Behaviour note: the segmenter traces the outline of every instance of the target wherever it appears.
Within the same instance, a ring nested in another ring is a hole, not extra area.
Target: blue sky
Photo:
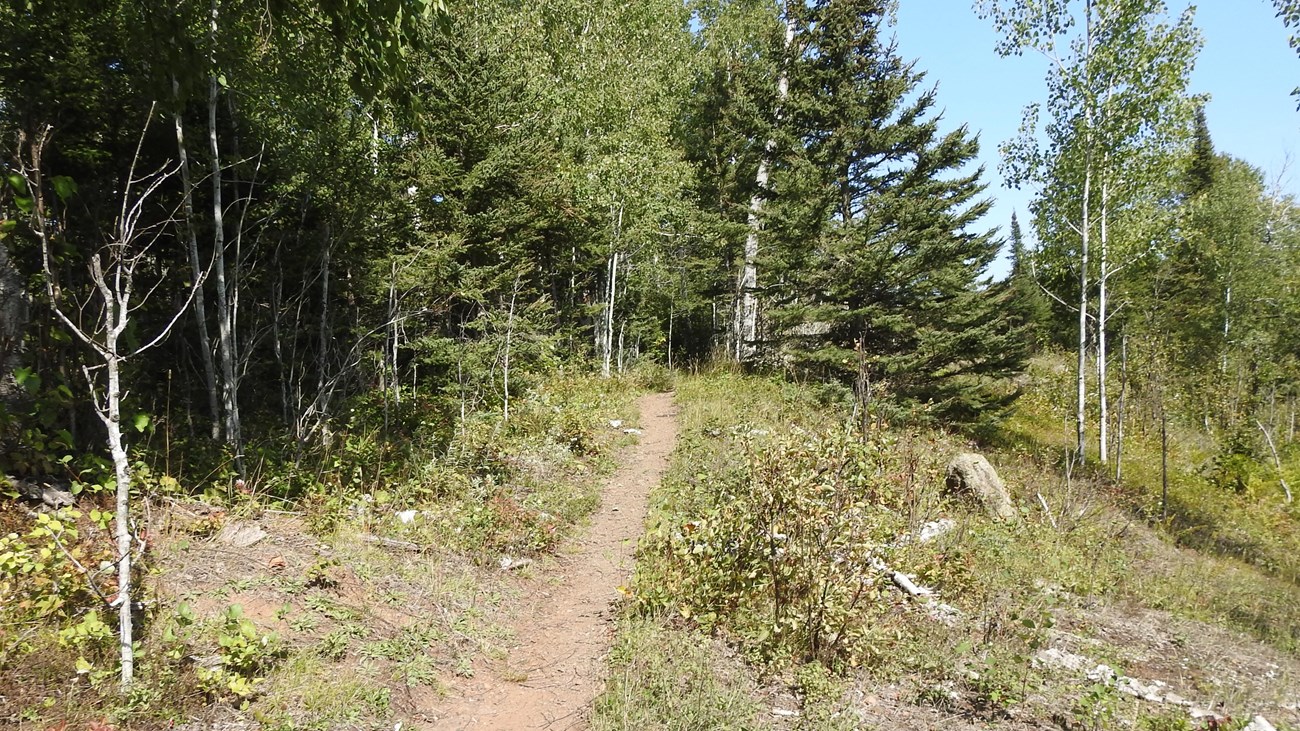
[[[1300,193],[1300,116],[1290,90],[1300,85],[1300,61],[1288,44],[1288,34],[1267,0],[1209,0],[1197,6],[1196,22],[1206,41],[1192,76],[1192,92],[1211,96],[1205,112],[1216,149],[1243,159],[1264,170],[1267,181],[1279,183],[1285,191]],[[981,138],[981,160],[995,205],[987,222],[1005,231],[1014,209],[1027,229],[1032,191],[1008,189],[998,171],[998,145],[1016,134],[1024,105],[1044,98],[1047,61],[1040,55],[1028,53],[1022,57],[1001,58],[993,51],[997,38],[989,21],[978,19],[969,0],[900,0],[896,32],[901,56],[918,60],[917,68],[927,72],[927,83],[938,84],[938,107],[944,110],[944,129],[965,124]],[[1007,268],[1002,260],[991,271],[1000,278]],[[1180,13],[1187,3],[1170,1],[1171,11]]]

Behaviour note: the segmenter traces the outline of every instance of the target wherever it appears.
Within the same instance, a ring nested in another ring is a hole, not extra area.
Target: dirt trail
[[[639,399],[642,433],[637,444],[622,451],[619,468],[604,485],[600,507],[585,535],[557,562],[556,575],[540,578],[530,606],[522,609],[513,627],[518,643],[505,661],[480,670],[474,678],[453,685],[450,699],[427,713],[436,729],[586,729],[588,708],[603,684],[604,656],[609,648],[612,629],[611,604],[618,596],[617,587],[626,582],[632,569],[635,544],[643,530],[648,495],[666,469],[676,436],[676,413],[671,394],[653,394]]]

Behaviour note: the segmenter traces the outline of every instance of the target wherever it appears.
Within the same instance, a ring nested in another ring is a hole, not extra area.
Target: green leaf
[[[143,432],[149,426],[150,418],[147,414],[139,413],[134,416],[133,425],[137,432]]]
[[[52,176],[51,182],[59,199],[65,203],[77,193],[78,188],[74,180],[67,176]]]
[[[29,394],[34,395],[39,391],[42,381],[39,375],[34,372],[31,368],[25,367],[21,367],[14,370],[14,376],[15,382],[26,390]]]

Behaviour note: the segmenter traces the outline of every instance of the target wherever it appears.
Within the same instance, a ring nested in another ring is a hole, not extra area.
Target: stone
[[[1045,667],[1075,671],[1082,671],[1089,662],[1087,657],[1053,647],[1039,651],[1031,660],[1036,667]]]
[[[233,522],[223,527],[216,537],[216,542],[232,546],[236,548],[248,548],[265,538],[267,534],[262,528],[254,523],[246,522]]]
[[[11,488],[16,490],[21,496],[29,500],[38,501],[53,509],[57,509],[74,505],[76,501],[75,497],[70,490],[62,486],[44,481],[37,482],[13,477],[8,478]]]
[[[948,465],[946,476],[946,485],[950,492],[968,497],[976,501],[990,517],[1001,520],[1013,520],[1016,515],[1009,493],[996,471],[984,456],[974,453],[965,453],[957,456]]]
[[[1256,715],[1248,725],[1244,727],[1242,731],[1277,731],[1273,725],[1262,716]]]

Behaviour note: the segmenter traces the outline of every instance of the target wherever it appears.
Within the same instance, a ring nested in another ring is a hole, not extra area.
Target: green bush
[[[659,526],[650,533],[644,552],[653,568],[641,574],[635,591],[644,610],[677,612],[707,628],[719,627],[733,633],[740,645],[763,662],[776,663],[821,661],[829,667],[860,664],[865,658],[873,620],[881,611],[882,575],[871,565],[874,557],[888,557],[886,543],[903,529],[902,520],[889,506],[896,503],[893,487],[884,475],[881,445],[838,432],[820,434],[798,433],[768,441],[736,443],[746,453],[745,467],[728,473],[699,473],[691,476],[696,491],[712,496],[692,520]]]

